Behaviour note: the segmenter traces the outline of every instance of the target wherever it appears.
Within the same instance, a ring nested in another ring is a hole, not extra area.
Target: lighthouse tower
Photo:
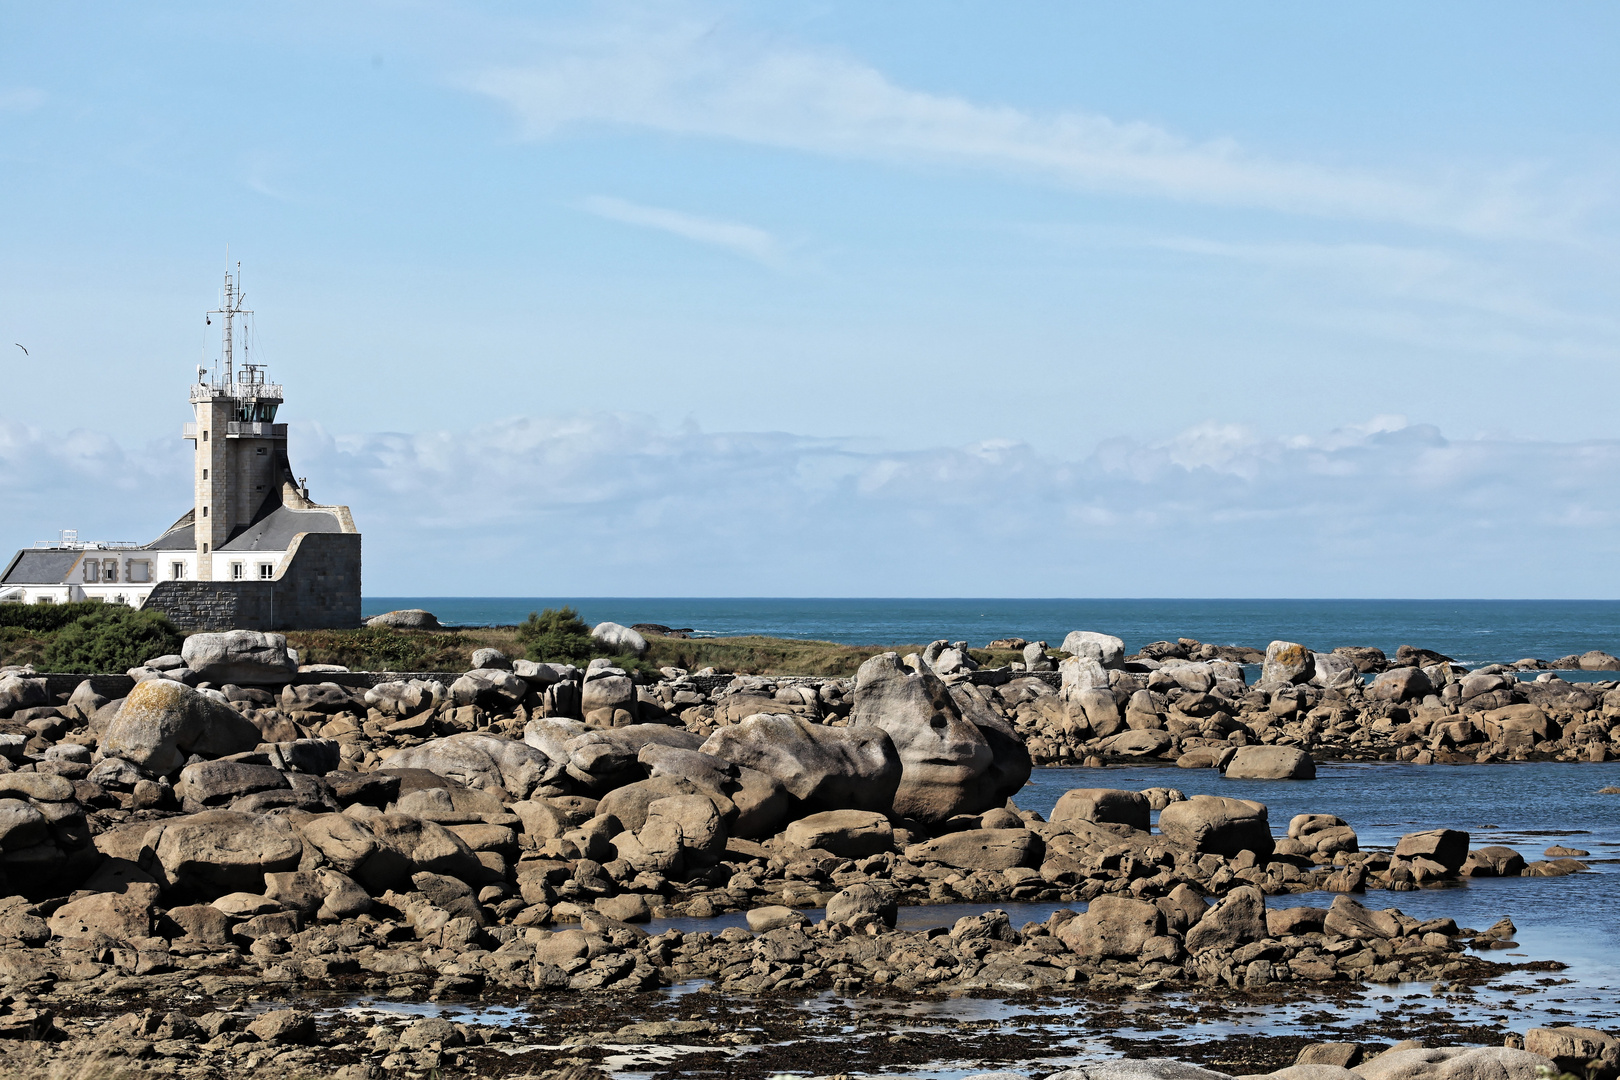
[[[264,364],[248,362],[247,316],[238,272],[225,274],[222,305],[206,316],[222,318],[222,351],[215,369],[199,368],[188,395],[194,419],[184,425],[183,437],[194,442],[193,506],[151,543],[80,541],[73,531],[19,552],[0,572],[0,600],[32,603],[98,599],[163,611],[180,629],[320,629],[358,626],[361,612],[361,538],[347,506],[314,503],[289,464],[287,424],[275,422],[283,397],[282,386],[266,381]]]
[[[207,315],[222,317],[222,379],[210,380],[204,368],[189,393],[196,421],[186,427],[184,436],[194,442],[194,533],[197,581],[225,580],[242,575],[242,563],[230,564],[231,570],[215,575],[216,555],[223,546],[282,500],[283,488],[292,475],[287,456],[287,425],[275,423],[276,412],[283,400],[282,385],[265,381],[264,365],[248,362],[245,331],[242,337],[242,360],[237,371],[237,320],[251,315],[236,279],[226,271],[222,305]],[[302,501],[294,488],[294,501]]]

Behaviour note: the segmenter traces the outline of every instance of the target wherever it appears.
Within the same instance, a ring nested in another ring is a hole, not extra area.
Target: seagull
[[[24,350],[25,356],[30,355],[27,349],[18,343],[14,343],[18,348]]]

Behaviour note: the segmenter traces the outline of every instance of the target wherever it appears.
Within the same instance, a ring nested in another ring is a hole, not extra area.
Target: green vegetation
[[[566,606],[560,609],[545,609],[538,614],[531,612],[525,622],[517,627],[517,639],[524,646],[526,658],[539,662],[585,664],[595,655],[606,655],[597,646],[591,636],[591,629],[579,616],[575,609]]]
[[[473,651],[490,646],[510,656],[581,666],[607,653],[590,638],[590,629],[572,608],[536,612],[518,626],[423,631],[376,628],[287,632],[303,663],[343,665],[353,670],[458,672],[469,669]],[[39,671],[121,672],[155,656],[180,651],[181,637],[160,614],[94,601],[59,605],[0,604],[0,664],[34,664]],[[645,657],[611,656],[624,669],[653,671],[666,666],[768,675],[852,676],[864,660],[888,650],[904,654],[922,649],[919,645],[865,646],[755,636],[689,639],[651,636]],[[1001,666],[1023,657],[1015,650],[971,650],[970,655],[982,665]]]
[[[517,639],[511,627],[469,630],[418,631],[368,627],[354,630],[324,630],[288,632],[288,643],[297,649],[301,663],[342,665],[354,670],[415,672],[468,670],[472,652],[478,648],[494,647],[510,654]]]
[[[41,651],[39,666],[48,671],[85,673],[122,672],[156,656],[180,652],[183,638],[162,613],[138,611],[121,604],[92,603],[90,609],[56,631]]]
[[[0,628],[13,628],[37,634],[44,634],[60,630],[84,616],[98,613],[108,608],[123,605],[108,605],[99,599],[62,604],[46,603],[37,604],[9,603],[0,604]]]

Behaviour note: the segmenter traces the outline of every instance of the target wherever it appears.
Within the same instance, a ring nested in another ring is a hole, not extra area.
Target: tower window
[[[206,467],[202,471],[202,478],[206,481],[209,477],[209,471]]]
[[[209,509],[206,505],[203,508],[203,517],[209,517]]]
[[[239,562],[231,563],[231,576],[233,580],[241,580],[244,576],[244,564]]]
[[[209,432],[205,429],[202,434],[203,441],[205,442],[209,441]]]
[[[259,566],[259,578],[262,580],[269,580],[274,578],[275,567],[273,563],[261,563]]]

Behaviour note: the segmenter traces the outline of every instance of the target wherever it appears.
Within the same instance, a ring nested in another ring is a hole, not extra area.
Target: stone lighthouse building
[[[316,504],[290,466],[286,423],[276,422],[284,388],[265,379],[265,365],[235,360],[237,322],[250,314],[231,274],[226,273],[223,306],[208,314],[222,316],[222,378],[201,367],[188,395],[195,419],[181,433],[194,446],[193,505],[161,536],[147,544],[78,541],[75,533],[19,552],[0,576],[0,601],[57,602],[98,598],[164,612],[182,629],[307,629],[355,627],[360,623],[361,539],[347,506]]]

